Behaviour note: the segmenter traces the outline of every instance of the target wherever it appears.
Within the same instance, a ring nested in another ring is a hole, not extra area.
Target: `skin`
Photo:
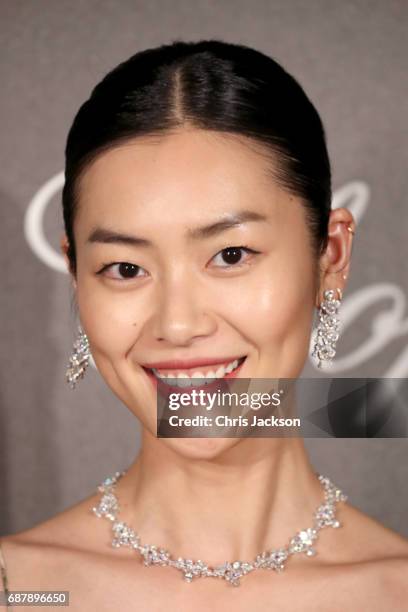
[[[205,560],[212,565],[235,559],[251,559],[265,548],[284,545],[299,529],[312,525],[312,515],[322,499],[322,490],[301,438],[156,438],[156,393],[141,364],[161,359],[247,355],[239,376],[245,378],[298,377],[308,355],[314,309],[320,304],[325,288],[344,288],[349,271],[351,251],[355,222],[349,210],[340,207],[330,213],[328,248],[317,262],[313,252],[302,200],[281,188],[270,172],[271,163],[249,139],[186,128],[160,138],[137,140],[101,154],[86,171],[80,184],[80,204],[74,227],[78,269],[72,279],[82,325],[89,338],[92,354],[100,374],[117,397],[139,420],[143,429],[140,452],[116,488],[121,505],[121,519],[134,526],[144,543],[156,543],[178,556]],[[35,585],[54,589],[56,577],[75,593],[85,592],[91,580],[122,600],[127,609],[207,610],[211,603],[217,610],[232,604],[237,611],[274,603],[281,610],[402,610],[408,555],[408,541],[342,501],[337,514],[344,527],[324,530],[317,543],[318,555],[311,560],[297,554],[278,578],[258,571],[243,578],[241,589],[231,589],[223,582],[205,578],[187,586],[173,568],[145,568],[128,549],[109,550],[109,525],[88,514],[98,498],[94,495],[49,520],[24,532],[3,538],[15,588],[27,588],[27,575]],[[249,221],[202,239],[189,238],[188,229],[210,225],[244,209],[266,216],[266,221]],[[96,227],[143,238],[152,243],[148,246],[88,241]],[[228,247],[245,245],[259,254],[243,253],[240,264],[227,268],[220,252]],[[117,265],[101,271],[102,267],[113,262],[128,262],[141,267],[137,277],[121,281]],[[86,601],[106,610],[99,594],[93,592]],[[362,587],[374,580],[368,599],[362,599]],[[320,586],[330,580],[332,596]],[[89,609],[84,604],[73,602],[73,609]],[[68,252],[65,237],[61,247]]]

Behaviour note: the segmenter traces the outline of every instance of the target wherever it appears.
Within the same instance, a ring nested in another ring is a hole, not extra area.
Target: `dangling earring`
[[[339,337],[338,333],[340,322],[337,316],[342,297],[342,291],[337,287],[338,299],[335,298],[335,290],[331,289],[325,290],[323,296],[324,298],[319,308],[319,323],[316,329],[314,346],[312,356],[317,359],[317,367],[322,368],[323,361],[331,362],[336,353],[336,343]]]
[[[84,377],[85,372],[88,366],[91,355],[90,351],[88,337],[79,326],[78,331],[78,336],[73,345],[73,351],[70,357],[66,372],[66,380],[73,390],[78,380]]]

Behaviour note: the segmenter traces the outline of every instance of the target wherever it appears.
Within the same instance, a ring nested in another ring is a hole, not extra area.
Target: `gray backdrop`
[[[93,369],[74,393],[65,386],[64,373],[75,329],[68,279],[56,251],[61,233],[60,196],[64,144],[73,116],[96,82],[109,70],[136,51],[180,38],[188,41],[214,37],[251,45],[275,57],[301,82],[319,110],[327,130],[334,177],[334,207],[345,203],[355,213],[358,223],[353,252],[352,274],[343,305],[344,332],[339,345],[336,376],[381,377],[408,377],[407,251],[406,164],[405,102],[407,95],[403,80],[406,52],[407,3],[403,0],[332,1],[300,0],[203,2],[179,1],[33,1],[6,0],[1,3],[1,123],[2,299],[0,450],[0,533],[11,533],[30,526],[88,496],[104,476],[127,466],[137,454],[140,435],[137,422],[113,396]],[[306,439],[314,464],[349,493],[351,503],[408,537],[407,438],[395,439]],[[316,375],[313,364],[307,363],[305,375]]]

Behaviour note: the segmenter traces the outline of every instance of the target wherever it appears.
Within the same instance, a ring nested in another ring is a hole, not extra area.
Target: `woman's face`
[[[161,368],[161,373],[171,375],[214,372],[222,363],[245,357],[237,376],[247,378],[267,378],[298,377],[307,357],[317,288],[316,265],[301,200],[284,191],[270,176],[270,161],[263,157],[243,138],[212,132],[188,129],[157,139],[140,139],[101,154],[84,173],[80,186],[79,206],[74,227],[77,257],[76,293],[81,322],[89,338],[92,354],[99,371],[111,389],[129,408],[152,434],[156,435],[156,391],[153,376],[144,368],[154,363],[172,360],[196,360],[193,368]],[[164,440],[180,449],[188,440]],[[198,365],[210,359],[222,362],[217,365]]]

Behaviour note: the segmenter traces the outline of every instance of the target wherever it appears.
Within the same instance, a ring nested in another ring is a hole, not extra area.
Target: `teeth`
[[[224,367],[225,366],[221,366],[216,370],[215,375],[216,378],[221,378],[225,375],[226,371]]]
[[[163,373],[153,368],[152,371],[156,377],[165,383],[180,387],[201,386],[204,384],[208,384],[215,379],[222,378],[227,374],[237,368],[239,361],[235,360],[225,366],[221,366],[215,371],[210,371],[205,374],[200,371],[194,371],[191,377],[186,373],[173,374]],[[194,379],[200,379],[197,383]],[[170,379],[168,383],[166,380]]]
[[[232,362],[232,364],[227,365],[226,369],[226,373],[230,373],[231,371],[237,367],[238,363],[238,361],[236,360]]]

